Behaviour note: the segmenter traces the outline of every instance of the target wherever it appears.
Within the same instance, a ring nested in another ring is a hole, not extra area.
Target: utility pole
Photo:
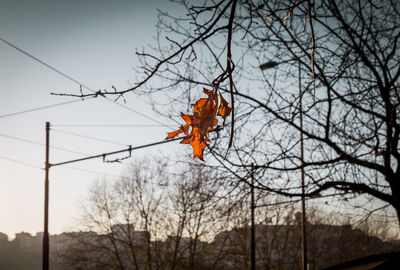
[[[251,270],[255,270],[256,268],[256,260],[255,251],[256,253],[255,244],[255,231],[254,212],[255,208],[254,195],[254,174],[253,176],[254,170],[254,166],[255,165],[251,164]]]
[[[48,270],[49,268],[49,242],[48,223],[48,219],[49,197],[49,171],[50,167],[49,158],[49,141],[50,123],[46,121],[46,150],[45,173],[45,189],[44,212],[44,230],[42,248],[43,249],[42,256],[42,269],[44,270]]]
[[[300,130],[300,148],[301,170],[301,191],[302,195],[301,199],[302,207],[301,221],[302,237],[302,270],[308,270],[307,251],[307,245],[306,222],[306,218],[305,195],[305,178],[304,163],[304,159],[303,126],[303,115],[302,104],[303,94],[301,82],[301,66],[300,61],[298,61],[299,65],[299,98]]]

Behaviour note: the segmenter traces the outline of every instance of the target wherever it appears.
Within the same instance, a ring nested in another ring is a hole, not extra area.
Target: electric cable
[[[131,124],[52,124],[53,127],[94,127],[94,128],[101,127],[108,128],[123,127],[121,128],[130,127],[166,127],[168,126],[160,125],[149,125]],[[168,128],[170,128],[169,125]]]
[[[50,108],[64,105],[73,103],[83,101],[80,99],[76,99],[74,100],[73,100],[65,102],[53,104],[40,107],[29,109],[21,111],[11,113],[0,115],[0,118],[3,118],[18,115],[32,112],[46,109]]]
[[[44,169],[40,167],[29,163],[25,162],[10,158],[0,155],[0,158],[6,160],[17,163],[21,165],[27,166],[33,168],[42,170]]]
[[[53,128],[52,131],[56,131],[57,132],[66,134],[79,137],[90,139],[103,142],[109,143],[122,146],[129,146],[129,144],[125,144],[109,140],[95,137],[85,135],[72,132],[56,129]]]
[[[106,173],[104,173],[97,171],[80,168],[71,166],[61,165],[58,167],[69,169],[81,171],[94,174],[106,176],[106,177],[109,176],[119,178],[126,178],[127,176],[122,175],[118,175]],[[123,164],[128,168],[133,167],[142,169],[151,170],[152,168],[144,166],[135,165],[129,164]],[[164,173],[173,176],[180,176],[183,174],[171,172],[165,171],[167,172],[162,172]]]
[[[101,175],[107,177],[112,176],[110,177],[115,177],[117,178],[122,176],[106,173],[102,173],[97,171],[91,170],[80,168],[68,166],[62,165],[64,166],[59,166],[62,168],[74,170],[81,171],[94,174],[99,175]]]
[[[50,65],[22,49],[13,44],[6,40],[0,37],[0,41],[13,48],[34,60],[50,69],[51,70],[55,72],[80,86],[85,88],[93,93],[97,93],[97,91],[96,91],[79,81],[75,79],[63,72]],[[142,116],[160,125],[168,127],[165,124],[157,120],[150,117],[145,114],[135,110],[123,104],[119,103],[114,100],[103,95],[99,95],[101,96],[107,100],[113,103],[134,113]]]
[[[0,133],[0,136],[3,137],[10,139],[16,140],[28,143],[42,146],[46,146],[46,144],[30,140],[22,138],[9,135]],[[84,156],[89,156],[89,155],[84,153],[60,147],[55,146],[51,146],[50,148],[63,151],[72,153]]]

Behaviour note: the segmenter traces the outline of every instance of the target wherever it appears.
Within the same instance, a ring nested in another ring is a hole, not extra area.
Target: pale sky
[[[139,98],[132,94],[126,95],[126,106],[157,120],[153,121],[101,98],[88,100],[21,114],[9,115],[17,112],[75,100],[76,98],[52,96],[50,92],[69,93],[79,93],[79,85],[67,79],[13,48],[0,41],[0,231],[13,238],[16,233],[23,231],[34,234],[43,230],[44,182],[45,142],[45,122],[49,121],[52,126],[50,137],[50,164],[97,154],[123,149],[130,145],[134,147],[163,140],[167,132],[177,129],[177,124],[155,115],[145,97]],[[136,75],[133,68],[138,66],[135,48],[141,49],[151,43],[156,32],[157,9],[178,12],[176,4],[163,0],[63,0],[0,0],[0,37],[95,90],[114,87],[125,89],[135,82]],[[56,234],[66,231],[76,230],[75,221],[80,204],[85,197],[89,186],[104,174],[114,177],[122,174],[130,161],[126,161],[121,164],[108,164],[98,159],[50,169],[50,195],[49,234]],[[183,146],[176,143],[170,143],[133,152],[133,159],[163,154],[170,156],[182,151],[191,154],[190,146]],[[79,134],[115,142],[111,143],[75,136],[70,133]],[[109,125],[137,125],[132,127],[113,127]],[[160,121],[171,128],[159,126]],[[93,125],[108,125],[103,127]]]
[[[13,238],[15,233],[25,231],[33,234],[43,230],[44,176],[45,146],[45,128],[45,121],[52,123],[50,145],[90,155],[123,149],[128,145],[137,146],[163,140],[170,129],[103,99],[87,100],[27,113],[5,116],[12,113],[73,100],[75,98],[51,96],[50,92],[79,93],[79,86],[0,41],[0,231]],[[0,0],[0,38],[4,39],[95,90],[114,87],[122,89],[135,82],[134,68],[138,65],[135,49],[145,47],[156,33],[157,8],[164,10],[174,8],[174,4],[164,0],[141,1],[137,0],[79,0],[59,1],[50,0],[30,1]],[[100,159],[68,165],[74,168],[95,171],[99,174],[63,167],[55,167],[50,169],[50,200],[49,233],[54,234],[67,230],[74,230],[73,226],[79,204],[91,183],[103,173],[117,175],[122,173],[127,164],[105,164]],[[174,124],[154,115],[146,99],[139,99],[133,95],[126,95],[126,105],[174,128]],[[171,143],[134,152],[135,157],[170,153],[183,148],[176,144]],[[82,155],[52,148],[50,152],[50,164],[82,157]],[[150,127],[95,127],[75,125],[108,125],[112,124],[157,125]],[[71,135],[64,132],[70,132],[105,139],[116,143],[108,143]]]

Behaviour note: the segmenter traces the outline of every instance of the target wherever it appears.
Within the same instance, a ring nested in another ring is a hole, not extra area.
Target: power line
[[[74,170],[81,171],[94,174],[99,175],[105,176],[107,177],[109,176],[119,178],[117,177],[121,177],[122,176],[106,173],[102,173],[98,171],[96,171],[80,168],[68,166],[63,165],[65,166],[60,166],[63,168],[70,169]]]
[[[55,72],[80,86],[85,88],[93,93],[97,93],[97,91],[96,91],[77,80],[68,75],[52,66],[41,60],[29,53],[13,44],[0,37],[0,41],[13,48],[34,60],[50,69],[51,70]],[[114,100],[107,97],[103,95],[99,95],[101,96],[107,100],[115,104],[132,112],[148,119],[160,125],[168,127],[168,126],[161,122],[148,116],[145,114],[135,110],[123,104],[119,103]]]
[[[165,127],[169,127],[168,125],[164,124],[163,123],[148,116],[147,115],[133,109],[123,104],[117,102],[105,96],[101,96],[107,100],[112,102],[123,108],[124,108],[130,111],[142,116],[143,117],[148,119],[160,125]],[[90,90],[93,92],[96,92],[92,90]]]
[[[74,82],[87,88],[87,87],[78,81],[64,73],[48,64],[22,49],[11,43],[7,41],[0,37],[0,40],[9,46],[15,49],[29,57],[43,65],[57,73],[66,78]]]
[[[0,118],[3,118],[18,115],[31,112],[42,110],[50,108],[64,105],[73,103],[83,101],[80,99],[76,99],[74,100],[73,100],[65,102],[53,104],[40,107],[29,109],[21,111],[11,113],[0,115]]]
[[[128,146],[128,144],[125,144],[113,141],[100,138],[89,136],[72,132],[55,129],[53,127],[52,131],[56,131],[57,132],[66,134],[79,137],[90,139],[103,142],[119,145],[124,146]]]
[[[43,168],[37,166],[32,164],[17,160],[10,158],[0,155],[0,158],[16,163],[18,163],[18,164],[26,166],[37,169],[41,169],[42,170]]]
[[[7,138],[24,142],[37,145],[44,146],[46,145],[43,143],[38,142],[22,138],[9,135],[0,133],[0,136],[3,137]],[[72,153],[77,154],[84,156],[89,156],[89,155],[84,153],[60,147],[53,146],[50,148]]]
[[[164,125],[149,125],[131,124],[52,124],[53,127],[96,127],[94,128],[101,127],[108,128],[123,127],[121,128],[130,127],[168,127]]]
[[[68,166],[64,165],[60,165],[61,168],[71,169],[74,170],[81,171],[98,175],[115,177],[116,178],[127,178],[127,176],[122,175],[118,175],[106,173],[104,173],[97,171],[91,170],[75,167]],[[145,169],[150,170],[153,168],[142,166],[136,166],[131,164],[127,164],[126,167],[128,168],[133,167]],[[180,176],[183,174],[171,172],[165,171],[167,172],[162,172],[164,173],[173,176]]]
[[[118,175],[106,173],[103,173],[98,171],[86,169],[64,165],[60,165],[61,168],[65,168],[75,170],[91,173],[99,175],[109,176],[121,178],[126,178],[127,176],[122,175]],[[150,170],[155,169],[147,166],[131,164],[121,163],[124,165],[125,169],[136,168]],[[173,176],[182,176],[182,173],[172,172],[168,171],[164,171],[163,174],[167,174]]]

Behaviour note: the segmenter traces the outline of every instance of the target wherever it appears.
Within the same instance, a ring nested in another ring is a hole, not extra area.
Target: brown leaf
[[[223,126],[225,125],[225,121],[226,117],[230,114],[232,110],[228,105],[227,101],[223,98],[221,94],[220,95],[221,102],[220,104],[218,112],[218,116],[222,116],[224,121],[223,122]]]
[[[167,139],[172,139],[179,135],[179,134],[183,132],[182,127],[184,126],[181,126],[181,128],[175,131],[171,132],[169,132],[166,138]]]
[[[181,112],[181,118],[185,121],[185,125],[181,125],[180,129],[176,131],[168,133],[167,139],[171,139],[174,138],[181,133],[188,135],[179,143],[184,144],[190,144],[193,149],[193,158],[198,158],[204,162],[203,153],[206,147],[206,142],[211,142],[207,136],[208,132],[212,130],[218,123],[217,114],[223,117],[225,123],[225,119],[231,112],[232,110],[220,94],[221,103],[218,109],[218,99],[217,90],[214,91],[203,88],[203,92],[209,97],[197,100],[195,104],[192,104],[194,113],[191,115],[186,115]]]

